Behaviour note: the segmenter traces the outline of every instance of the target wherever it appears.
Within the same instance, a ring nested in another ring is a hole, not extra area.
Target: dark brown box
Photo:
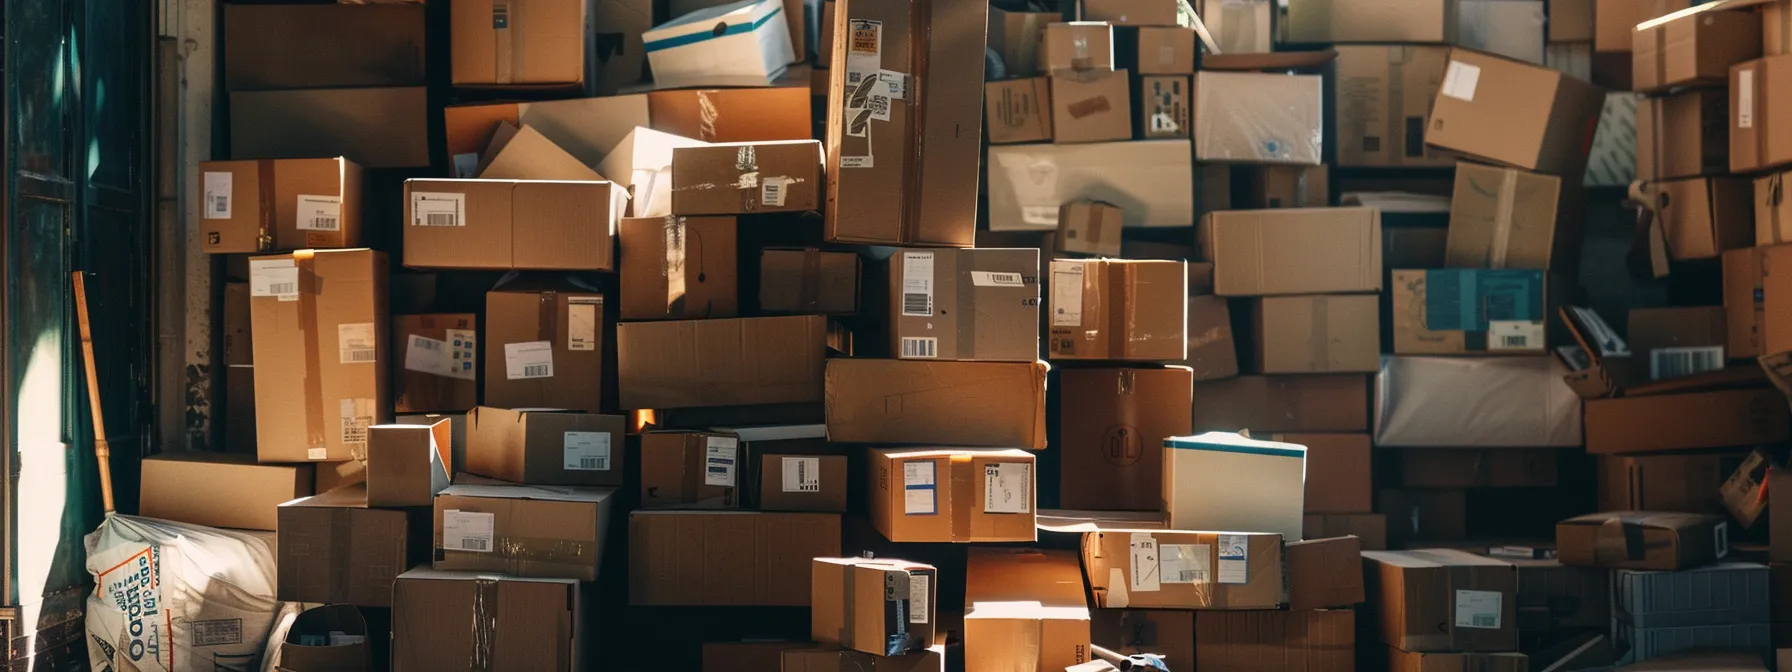
[[[737,220],[733,217],[689,217],[673,215],[661,218],[628,218],[620,221],[618,236],[622,253],[619,266],[620,320],[670,320],[733,317],[739,314],[740,281],[737,265]]]
[[[1407,652],[1499,652],[1517,649],[1516,609],[1517,573],[1510,563],[1455,550],[1432,549],[1424,550],[1363,552],[1363,564],[1367,575],[1368,593],[1380,608],[1380,635],[1384,643]]]
[[[1670,571],[1693,568],[1728,555],[1728,522],[1722,517],[1713,515],[1625,511],[1588,514],[1565,520],[1557,524],[1556,538],[1558,558],[1564,565]]]
[[[760,309],[767,312],[839,315],[853,315],[859,311],[862,265],[861,257],[855,252],[822,251],[816,248],[767,248],[761,251],[759,297]]]
[[[477,343],[476,315],[470,314],[428,314],[424,315],[401,315],[393,317],[394,411],[398,413],[465,411],[477,405],[479,388],[476,379],[479,369]]]
[[[1047,366],[1042,362],[959,362],[836,358],[826,362],[826,411],[829,439],[836,442],[983,447],[1014,447],[1037,450],[1046,448],[1045,402]]]
[[[1059,447],[1061,459],[1060,507],[1075,510],[1158,510],[1162,507],[1163,440],[1191,433],[1189,409],[1192,397],[1192,373],[1184,367],[1170,367],[1161,369],[1065,369],[1060,375]]]
[[[285,570],[278,573],[278,598],[287,601],[343,603],[369,607],[392,606],[393,583],[404,570],[428,559],[428,509],[367,509],[367,490],[360,484],[285,503],[279,507],[278,559]]]
[[[809,606],[813,558],[836,557],[841,554],[841,518],[840,514],[679,511],[638,511],[629,516],[629,605],[634,606]]]
[[[1304,513],[1360,513],[1372,511],[1373,505],[1371,442],[1368,434],[1276,433],[1269,440],[1306,446],[1307,475],[1303,501]]]

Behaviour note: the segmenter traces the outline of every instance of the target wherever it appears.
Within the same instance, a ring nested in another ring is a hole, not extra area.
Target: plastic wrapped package
[[[1457,7],[1459,45],[1541,65],[1545,59],[1545,3],[1541,0],[1463,0]]]
[[[1121,207],[1123,227],[1187,227],[1195,224],[1194,171],[1188,140],[1153,140],[1099,143],[1002,145],[989,147],[987,160],[990,230],[1057,230],[1061,205],[1078,200],[1102,201]]]
[[[1374,385],[1373,420],[1376,447],[1430,448],[1467,447],[1530,448],[1580,446],[1582,433],[1582,403],[1562,379],[1570,371],[1554,357],[1384,357]]]
[[[1294,75],[1236,72],[1204,71],[1195,76],[1194,117],[1197,160],[1210,161],[1321,165],[1323,134],[1322,77],[1315,75]]]
[[[1250,53],[1264,53],[1273,51],[1272,15],[1276,9],[1270,0],[1203,0],[1199,14],[1205,25],[1218,43],[1220,53],[1227,54]]]

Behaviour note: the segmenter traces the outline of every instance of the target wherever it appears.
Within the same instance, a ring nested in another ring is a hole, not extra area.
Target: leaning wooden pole
[[[103,503],[105,512],[110,515],[115,510],[110,471],[110,454],[101,402],[90,320],[83,272],[77,271],[72,274],[73,292],[76,304],[76,313],[85,371],[86,385],[92,416],[92,428]]]

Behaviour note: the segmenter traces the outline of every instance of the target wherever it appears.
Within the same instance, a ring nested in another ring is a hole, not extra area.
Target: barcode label
[[[1024,277],[1018,273],[987,272],[973,271],[970,274],[973,286],[995,286],[1018,287],[1024,286]]]
[[[293,301],[298,299],[298,269],[292,258],[275,258],[250,260],[250,284],[252,297],[275,297],[282,301]]]
[[[1650,371],[1652,380],[1660,380],[1698,374],[1723,369],[1725,354],[1723,346],[1710,346],[1708,347],[1684,347],[1660,348],[1650,351]]]
[[[342,229],[340,221],[342,198],[335,196],[310,195],[297,195],[297,220],[296,227],[301,230],[332,232],[338,232]]]
[[[937,358],[937,337],[902,337],[900,342],[901,350],[900,358]]]
[[[1488,351],[1515,350],[1536,350],[1544,348],[1544,324],[1539,321],[1517,320],[1489,320],[1488,325]]]
[[[465,195],[458,193],[430,192],[412,192],[411,197],[411,226],[446,227],[457,227],[465,225]]]
[[[1524,336],[1504,336],[1500,338],[1502,346],[1506,348],[1528,348],[1529,339]]]
[[[765,177],[761,185],[761,202],[768,207],[781,207],[785,206],[787,187],[792,178],[784,177]]]
[[[1032,465],[1025,463],[997,463],[985,465],[985,513],[1027,513],[1031,511],[1032,501]]]
[[[233,185],[233,174],[228,172],[205,172],[202,177],[204,214],[204,219],[230,219],[232,215],[231,192]]]
[[[782,491],[815,493],[821,491],[819,461],[819,457],[783,457],[782,462]]]
[[[1065,326],[1075,327],[1081,325],[1083,310],[1083,265],[1079,263],[1053,260],[1051,267],[1051,304],[1052,318],[1051,327]]]
[[[1129,540],[1129,589],[1134,592],[1152,592],[1160,590],[1161,571],[1160,550],[1156,539],[1149,532],[1133,532]]]
[[[1483,614],[1477,614],[1473,616],[1474,627],[1491,628],[1495,628],[1498,619],[1497,615]]]
[[[602,432],[569,431],[564,432],[563,449],[564,458],[563,469],[570,471],[607,471],[611,469],[612,445],[610,434]]]
[[[930,317],[934,315],[934,252],[903,252],[902,257],[903,270],[902,279],[902,316]]]
[[[1456,590],[1454,610],[1455,614],[1454,623],[1457,627],[1496,629],[1500,627],[1503,602],[1503,593],[1495,591]]]
[[[376,361],[377,357],[375,324],[370,323],[339,324],[339,363],[344,364],[369,363]]]
[[[531,342],[505,344],[506,370],[506,378],[512,380],[549,378],[554,376],[552,344],[546,341],[535,341]]]
[[[268,292],[276,296],[293,294],[297,293],[297,282],[277,282],[268,285]]]
[[[706,462],[705,485],[721,487],[735,487],[738,483],[736,473],[738,439],[731,437],[708,437],[706,445]]]
[[[494,531],[495,515],[490,513],[466,512],[455,510],[444,510],[442,520],[443,532],[442,549],[447,550],[467,551],[484,553],[491,552],[495,536]]]
[[[1160,546],[1162,582],[1188,584],[1209,582],[1210,578],[1212,546],[1207,544],[1165,544]]]
[[[374,404],[372,398],[345,398],[339,400],[339,414],[341,426],[341,442],[357,455],[364,455],[367,441],[369,428],[374,423]]]

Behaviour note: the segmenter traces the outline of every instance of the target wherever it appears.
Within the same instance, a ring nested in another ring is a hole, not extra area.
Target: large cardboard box
[[[652,129],[712,143],[808,140],[813,137],[811,109],[813,92],[808,81],[800,85],[779,83],[769,87],[680,89],[653,91],[647,94]]]
[[[1303,498],[1303,513],[1358,513],[1371,511],[1373,507],[1371,444],[1368,434],[1290,433],[1275,433],[1269,438],[1273,441],[1305,446],[1308,469]]]
[[[1728,99],[1723,89],[1694,89],[1641,100],[1636,111],[1636,172],[1647,179],[1656,180],[1723,174],[1729,172]]]
[[[707,431],[657,431],[642,434],[640,440],[640,500],[642,508],[736,509],[745,507],[744,486],[746,479],[743,473],[749,460],[738,436],[730,433]]]
[[[1096,73],[1114,70],[1115,60],[1113,50],[1114,30],[1108,21],[1090,19],[1085,21],[1050,22],[1045,25],[1041,33],[1039,65],[1044,74],[1055,75],[1076,72]]]
[[[1288,597],[1288,608],[1295,611],[1323,608],[1346,608],[1365,601],[1365,592],[1361,558],[1364,541],[1356,536],[1310,538],[1305,541],[1284,541],[1283,550]]]
[[[615,269],[615,228],[628,202],[626,191],[611,182],[412,179],[405,182],[404,242],[406,267],[423,268],[504,270],[569,270],[610,271]]]
[[[1164,441],[1163,509],[1168,527],[1181,530],[1246,530],[1276,533],[1287,539],[1301,539],[1307,449],[1303,446],[1280,442],[1255,440],[1224,432],[1210,432],[1195,436],[1169,438]]]
[[[1138,44],[1137,72],[1141,75],[1194,75],[1198,37],[1195,30],[1185,27],[1145,26],[1137,28]],[[1221,35],[1219,39],[1227,39],[1231,35]]]
[[[1232,533],[1185,531],[1104,529],[1083,534],[1082,558],[1096,608],[1273,609],[1285,601],[1281,535],[1265,533]]]
[[[1180,361],[1187,358],[1187,270],[1184,262],[1145,260],[1080,260],[1056,259],[1051,262],[1049,357],[1054,360]]]
[[[543,672],[572,672],[587,669],[585,607],[578,580],[555,578],[531,578],[485,573],[440,571],[419,566],[400,575],[392,588],[392,669],[396,672],[417,672],[465,668],[472,661],[487,661],[495,669],[539,670]],[[469,637],[469,632],[481,632],[485,637]]]
[[[1024,363],[913,361],[842,358],[826,362],[826,411],[829,441],[844,443],[881,443],[1041,449],[1046,448],[1045,412],[1046,365],[1042,362]]]
[[[813,139],[743,143],[722,143],[674,148],[672,154],[671,211],[677,215],[717,215],[816,211],[822,203],[821,144]]]
[[[1031,362],[1039,360],[1040,251],[1032,248],[981,248],[952,250],[900,249],[888,258],[883,301],[886,307],[889,355],[904,359]]]
[[[1393,45],[1350,45],[1337,47],[1337,84],[1333,100],[1335,141],[1338,145],[1338,166],[1450,166],[1451,159],[1428,149],[1422,142],[1430,107],[1443,80],[1449,52],[1446,46]]]
[[[981,62],[986,51],[987,6],[983,4],[931,0],[923,11],[907,0],[864,0],[840,5],[836,20],[850,38],[836,40],[829,80],[824,237],[831,242],[906,245],[970,246],[976,225],[980,162],[984,72],[965,64]],[[927,85],[899,92],[864,91],[862,81],[884,72],[903,73]]]
[[[1605,456],[1599,457],[1598,504],[1600,511],[1670,511],[1717,514],[1722,511],[1719,492],[1723,482],[1740,465],[1747,452],[1728,451],[1643,455]]]
[[[1063,21],[1060,12],[1012,12],[991,6],[988,20],[988,47],[1001,56],[1006,76],[1018,78],[1040,76],[1040,49],[1046,24]]]
[[[618,237],[623,251],[619,270],[621,320],[699,319],[737,316],[739,312],[740,280],[737,265],[737,218],[668,216],[661,218],[633,218],[621,220]]]
[[[469,413],[465,471],[518,484],[554,486],[622,486],[625,469],[624,443],[627,419],[619,416],[572,412],[521,410],[478,406]]]
[[[458,483],[439,493],[434,502],[434,569],[505,573],[513,576],[575,579],[594,582],[598,575],[614,497],[612,489],[573,487],[542,487],[506,484]]]
[[[835,645],[879,656],[896,656],[924,652],[933,644],[938,621],[936,607],[939,578],[937,569],[927,564],[888,559],[818,557],[812,562],[811,607],[811,638],[817,642]]]
[[[432,505],[434,496],[449,485],[454,470],[460,467],[452,458],[452,423],[444,417],[429,424],[403,424],[377,425],[369,428],[369,444],[366,459],[366,491],[367,505],[375,507],[427,507]]]
[[[1755,206],[1755,245],[1766,246],[1792,242],[1792,200],[1785,199],[1783,182],[1788,173],[1776,173],[1771,175],[1756,178],[1754,182]]]
[[[1190,368],[1195,380],[1203,381],[1224,379],[1238,375],[1239,370],[1228,302],[1225,298],[1208,295],[1189,297],[1187,305],[1188,315],[1188,354],[1186,359],[1176,364]]]
[[[853,479],[849,474],[848,456],[840,453],[825,440],[826,425],[805,425],[801,426],[745,428],[734,430],[748,448],[749,499],[762,511],[846,512],[848,505],[849,484]]]
[[[592,413],[605,411],[604,356],[610,329],[602,294],[575,289],[536,289],[502,286],[486,293],[486,322],[484,404],[501,408],[561,408]]]
[[[1495,354],[1531,355],[1544,353],[1547,346],[1545,335],[1546,298],[1543,270],[1435,269],[1393,271],[1394,354],[1411,355]]]
[[[1283,20],[1284,41],[1292,43],[1449,43],[1455,40],[1458,24],[1456,17],[1459,0],[1289,0]]]
[[[1403,551],[1374,551],[1362,553],[1370,597],[1380,605],[1379,630],[1383,642],[1400,650],[1418,652],[1451,652],[1510,651],[1517,648],[1516,614],[1517,574],[1511,563],[1456,550],[1435,549]]]
[[[278,509],[278,598],[285,601],[351,604],[366,607],[390,607],[395,579],[407,568],[428,559],[425,533],[427,513],[425,509],[368,509],[367,490],[358,484],[281,504]]]
[[[1301,295],[1270,297],[1255,300],[1253,307],[1253,322],[1257,341],[1255,349],[1257,372],[1264,374],[1284,374],[1376,372],[1380,364],[1379,297],[1375,295]]]
[[[1604,102],[1604,92],[1591,84],[1552,69],[1467,50],[1453,48],[1442,85],[1433,104],[1425,138],[1427,145],[1496,163],[1553,175],[1578,176],[1584,172],[1592,139]]]
[[[1122,655],[1152,654],[1162,656],[1164,662],[1171,670],[1194,669],[1196,651],[1193,639],[1195,612],[1187,611],[1144,609],[1097,609],[1091,611],[1090,627],[1091,643]]]
[[[1729,551],[1728,521],[1718,515],[1625,511],[1587,514],[1562,521],[1555,528],[1558,560],[1564,565],[1577,566],[1674,571],[1695,567],[1726,557]]]
[[[230,92],[230,158],[234,160],[343,156],[366,168],[420,167],[429,165],[428,106],[425,86],[404,87],[328,88],[255,91]]]
[[[1277,432],[1361,432],[1369,430],[1369,376],[1357,374],[1332,374],[1309,376],[1242,376],[1225,380],[1198,382],[1194,389],[1193,430],[1197,432],[1212,431],[1236,432],[1243,429]]]
[[[1792,113],[1792,55],[1780,55],[1740,63],[1730,68],[1730,167],[1732,173],[1748,173],[1792,163],[1792,135],[1773,132],[1774,119],[1783,119]]]
[[[223,9],[223,84],[226,91],[342,87],[425,86],[425,8],[398,4],[361,7],[338,5],[244,5],[227,5]]]
[[[827,318],[820,316],[800,316],[627,323],[617,327],[621,406],[626,409],[653,409],[819,402],[823,399],[823,368],[828,348]]]
[[[1195,631],[1196,669],[1335,670],[1354,670],[1356,630],[1355,615],[1350,609],[1304,611],[1204,611],[1196,614]]]
[[[399,315],[393,318],[393,344],[398,351],[393,358],[394,370],[392,376],[395,413],[409,413],[444,411],[465,411],[476,405],[479,391],[476,379],[479,370],[477,342],[476,314],[454,314]]]
[[[1158,510],[1162,502],[1163,440],[1191,433],[1192,371],[1179,366],[1159,369],[1066,369],[1060,373],[1059,445],[1061,458],[1059,503],[1062,508],[1077,510]]]
[[[862,268],[862,258],[855,252],[825,251],[812,247],[798,249],[768,247],[760,251],[759,308],[767,312],[842,315],[856,314],[859,308]]]
[[[344,158],[272,159],[235,161],[209,161],[200,163],[201,231],[201,250],[208,253],[253,253],[295,249],[359,247],[362,243],[362,214],[365,183],[360,166]]]
[[[1353,513],[1351,514],[1307,514],[1303,520],[1304,539],[1322,539],[1341,536],[1351,536],[1361,539],[1361,550],[1387,550],[1388,524],[1385,514],[1367,513]]]
[[[1761,42],[1763,35],[1760,14],[1750,11],[1720,11],[1723,5],[1711,3],[1680,10],[1639,23],[1632,37],[1632,89],[1641,92],[1658,92],[1681,86],[1721,84],[1728,81],[1730,66],[1762,56]]]
[[[1595,0],[1550,0],[1547,4],[1548,10],[1547,41],[1552,44],[1565,43],[1590,43],[1594,41]]]
[[[1069,71],[1050,75],[1052,140],[1057,143],[1098,142],[1129,140],[1133,137],[1131,75],[1126,69],[1103,71]]]
[[[252,455],[182,452],[155,455],[142,459],[138,512],[141,516],[211,527],[272,531],[277,530],[276,507],[285,502],[313,494],[313,466],[304,464],[258,464]]]
[[[871,451],[866,481],[870,495],[870,517],[874,525],[885,538],[895,542],[967,542],[1034,541],[1034,531],[1037,468],[1032,453],[1020,450],[882,449]]]
[[[1676,261],[1717,258],[1723,251],[1752,245],[1753,231],[1750,182],[1745,178],[1691,178],[1664,181],[1654,185],[1654,193],[1663,200],[1660,215],[1669,254]]]
[[[1000,669],[1020,663],[1025,669],[1054,670],[1090,660],[1090,615],[1084,596],[1084,584],[1076,553],[1066,550],[1046,550],[1023,548],[971,548],[967,558],[965,574],[966,615],[964,632],[966,669]]]
[[[301,251],[286,255],[259,257],[250,259],[252,329],[255,334],[257,454],[262,462],[346,461],[365,454],[367,427],[389,421],[389,369],[386,258],[383,252],[362,249]]]
[[[1196,159],[1209,161],[1317,165],[1322,162],[1323,112],[1322,77],[1317,75],[1294,75],[1240,72],[1202,71],[1194,76],[1193,118]]]
[[[1151,140],[1130,142],[991,146],[989,150],[988,169],[990,229],[996,231],[1057,229],[1060,206],[1065,203],[1080,200],[1102,201],[1122,207],[1123,227],[1187,227],[1195,222],[1195,174],[1191,146],[1187,140]]]
[[[552,144],[568,153],[586,166],[612,166],[606,159],[621,147],[637,127],[650,127],[654,130],[697,140],[712,140],[660,126],[650,111],[650,95],[633,95],[526,102],[506,102],[454,105],[444,108],[446,149],[452,164],[452,176],[458,178],[476,178],[481,156],[486,152],[498,128],[505,124],[518,127],[528,126],[539,132]],[[716,118],[718,128],[739,115]],[[616,174],[616,180],[626,183],[628,178]]]
[[[1376,447],[1440,448],[1577,447],[1582,444],[1582,401],[1564,380],[1569,368],[1554,357],[1398,357],[1384,358],[1382,372],[1377,376],[1373,409]]]
[[[1032,77],[1024,79],[996,81],[985,83],[985,100],[989,143],[996,144],[1049,141],[1053,139],[1053,106],[1049,80],[1045,77]]]
[[[1221,211],[1209,213],[1201,220],[1199,236],[1204,256],[1214,263],[1214,294],[1229,296],[1377,292],[1382,289],[1381,236],[1380,212],[1372,207]]]
[[[841,518],[840,514],[676,511],[637,511],[629,516],[629,605],[634,606],[811,606],[812,564],[816,557],[838,557],[841,553]]]
[[[1585,409],[1585,447],[1589,454],[1641,453],[1708,448],[1722,448],[1779,442],[1789,438],[1786,398],[1773,388],[1758,388],[1586,400]],[[1688,417],[1700,418],[1696,424],[1676,420]]]
[[[1454,268],[1522,269],[1549,270],[1558,265],[1573,267],[1578,261],[1580,225],[1565,207],[1571,197],[1564,196],[1560,177],[1466,162],[1457,163],[1451,201],[1445,265]]]
[[[1399,450],[1401,485],[1410,488],[1433,488],[1446,489],[1492,487],[1553,487],[1557,486],[1558,451],[1547,449],[1430,450],[1421,448]]]
[[[451,81],[456,86],[512,86],[580,88],[590,82],[598,69],[597,27],[593,22],[597,4],[594,0],[551,0],[531,3],[525,10],[500,0],[474,0],[453,5],[450,17]],[[616,29],[606,25],[603,30]]]

